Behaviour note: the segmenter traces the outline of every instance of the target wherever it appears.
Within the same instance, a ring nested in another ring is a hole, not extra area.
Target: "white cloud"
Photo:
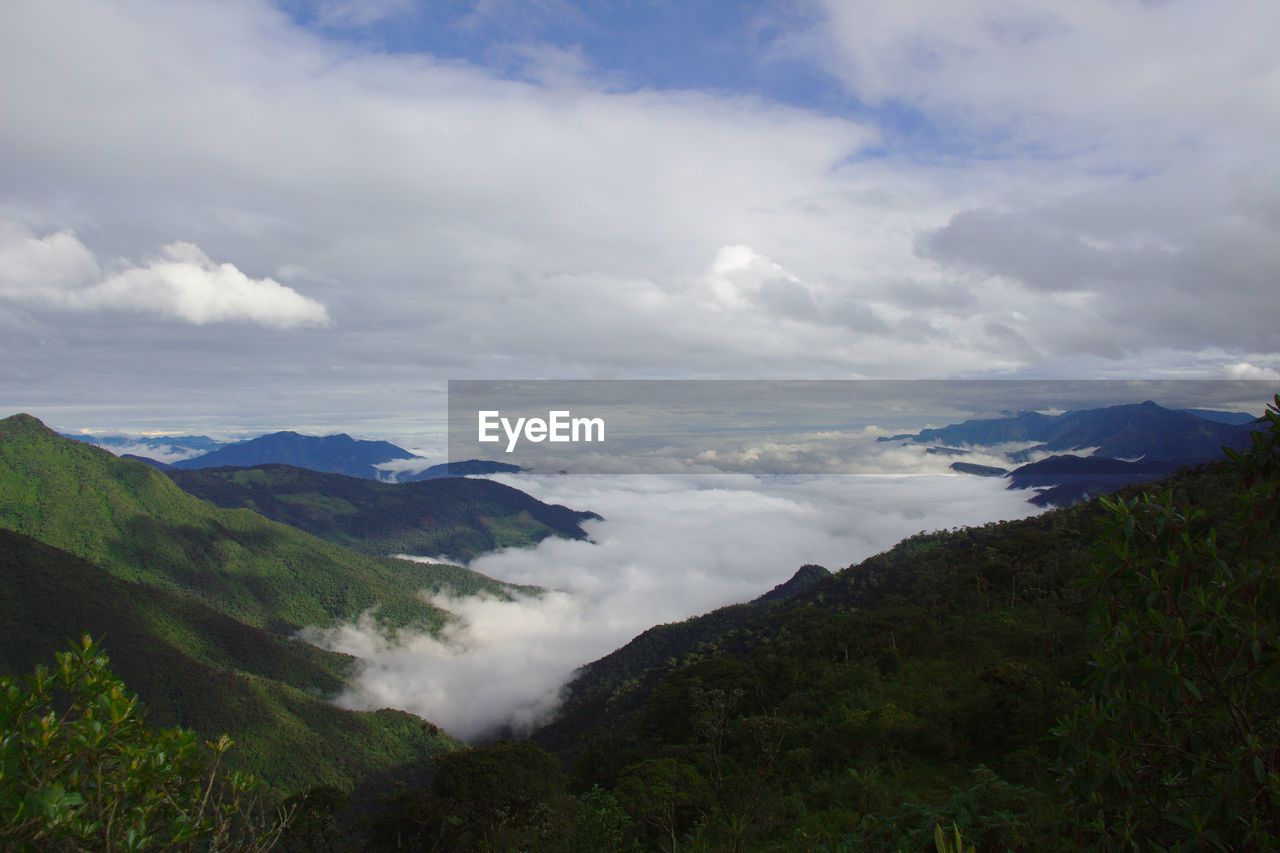
[[[41,302],[71,289],[82,288],[101,278],[97,259],[70,231],[63,231],[38,239],[29,229],[19,223],[0,220],[0,297],[19,302]]]
[[[1108,158],[1132,165],[1165,166],[1187,155],[1202,158],[1262,153],[1257,143],[1280,130],[1276,110],[1276,60],[1270,35],[1280,26],[1280,8],[1268,0],[1232,0],[1211,4],[1176,0],[1155,3],[1103,0],[1053,0],[1031,4],[1012,4],[998,0],[935,0],[882,4],[824,0],[826,31],[834,41],[832,67],[860,97],[875,101],[896,101],[922,110],[945,129],[1007,156],[1024,146],[1034,146],[1033,155],[1087,155],[1100,165]]]
[[[527,729],[554,712],[561,687],[577,667],[612,651],[653,625],[678,620],[763,594],[809,562],[836,570],[873,554],[918,531],[1028,515],[1035,511],[1022,493],[1006,491],[1001,482],[958,476],[823,477],[764,479],[741,476],[634,477],[507,477],[499,478],[546,501],[600,512],[606,521],[587,523],[593,543],[547,539],[535,549],[510,549],[473,560],[471,568],[508,581],[540,585],[555,591],[539,598],[509,601],[439,598],[435,601],[460,618],[438,638],[408,634],[388,639],[368,620],[327,631],[307,631],[308,640],[363,658],[355,689],[339,701],[352,708],[398,707],[426,717],[463,739],[478,738],[504,725]]]
[[[93,254],[69,231],[38,238],[16,223],[0,223],[0,297],[29,305],[77,311],[115,310],[154,314],[197,325],[239,321],[282,329],[304,326],[329,326],[331,321],[323,305],[270,278],[252,279],[230,263],[215,263],[193,243],[173,242],[162,249],[162,256],[143,265],[121,264],[119,269],[103,277]]]
[[[1280,372],[1273,368],[1255,365],[1248,362],[1235,362],[1227,365],[1225,369],[1226,377],[1230,379],[1259,380],[1280,379]]]

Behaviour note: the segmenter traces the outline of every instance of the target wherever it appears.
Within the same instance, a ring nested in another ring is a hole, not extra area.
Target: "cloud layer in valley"
[[[501,479],[546,501],[598,511],[606,520],[586,524],[593,542],[548,539],[534,549],[512,549],[478,558],[469,567],[494,577],[550,589],[544,596],[507,601],[439,596],[434,600],[459,618],[438,637],[407,633],[389,639],[368,619],[325,631],[307,630],[307,639],[362,658],[356,688],[338,701],[347,707],[367,709],[391,706],[417,713],[463,739],[481,738],[507,726],[523,731],[547,718],[558,705],[559,690],[576,668],[608,653],[655,624],[676,621],[728,604],[752,599],[786,580],[805,562],[838,569],[874,554],[916,532],[1032,514],[1024,492],[1005,491],[1003,483],[974,477],[926,475],[770,478],[725,476],[513,477]]]

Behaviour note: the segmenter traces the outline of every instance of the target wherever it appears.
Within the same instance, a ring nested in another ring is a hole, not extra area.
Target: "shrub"
[[[87,635],[78,648],[57,655],[54,669],[39,666],[25,681],[26,689],[9,678],[0,679],[0,847],[9,850],[54,851],[92,849],[135,851],[196,850],[269,850],[287,822],[281,817],[269,824],[254,812],[256,780],[242,774],[219,775],[218,764],[232,743],[225,735],[217,743],[201,744],[187,731],[152,729],[145,724],[138,699],[110,672],[108,660]]]

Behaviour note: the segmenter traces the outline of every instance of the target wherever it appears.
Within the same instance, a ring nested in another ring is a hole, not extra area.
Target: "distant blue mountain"
[[[1007,473],[996,467],[957,462],[950,467],[958,472],[984,476],[1007,476],[1010,488],[1038,490],[1030,503],[1062,506],[1134,483],[1155,479],[1184,466],[1222,457],[1224,448],[1245,449],[1251,445],[1250,434],[1256,427],[1254,415],[1208,410],[1172,410],[1147,402],[1049,415],[1024,411],[1000,418],[976,419],[945,427],[878,439],[930,445],[929,452],[995,446],[1008,443],[1032,443],[1029,448],[1005,454],[1011,464],[1020,466]],[[1056,454],[1033,463],[1028,460],[1045,452]]]
[[[250,467],[265,464],[284,464],[324,473],[333,473],[370,479],[410,482],[440,478],[520,472],[525,469],[513,464],[483,460],[469,460],[432,465],[417,470],[411,465],[392,474],[376,467],[388,462],[415,460],[425,465],[426,459],[389,442],[352,439],[349,435],[307,436],[289,430],[238,442],[223,442],[204,436],[101,436],[85,434],[62,434],[62,436],[100,447],[123,457],[142,461],[160,469],[193,470],[221,466]]]
[[[271,463],[284,464],[324,473],[333,473],[370,479],[381,479],[376,465],[392,461],[418,459],[417,455],[386,441],[356,440],[345,434],[322,436],[308,436],[290,431],[282,431],[222,447],[197,457],[177,462],[171,467],[182,470],[227,466],[247,467]]]
[[[395,480],[402,483],[448,477],[460,477],[472,475],[483,475],[499,473],[517,473],[526,469],[514,464],[475,459],[456,462],[444,463],[431,466],[421,471],[409,474],[401,473]]]
[[[1150,401],[1141,403],[1047,415],[1035,412],[1021,412],[1004,418],[976,419],[938,429],[927,429],[915,434],[903,434],[878,440],[929,444],[955,448],[984,447],[1015,442],[1035,442],[1034,446],[1011,456],[1013,462],[1027,462],[1034,453],[1071,451],[1090,449],[1090,455],[1116,459],[1203,460],[1221,456],[1223,447],[1243,449],[1249,446],[1253,418],[1238,412],[1240,423],[1224,423],[1225,412],[1215,420],[1186,411],[1169,410]]]
[[[1257,416],[1247,413],[1241,412],[1200,409],[1184,409],[1183,411],[1198,416],[1207,420],[1237,425],[1251,423],[1257,421]]]
[[[205,454],[226,445],[226,443],[201,435],[171,435],[135,437],[131,436],[111,435],[69,434],[63,433],[62,437],[84,442],[107,450],[119,456],[136,456],[152,462],[168,463]]]

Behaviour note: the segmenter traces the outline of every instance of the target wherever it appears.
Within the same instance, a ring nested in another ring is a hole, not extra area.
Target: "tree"
[[[565,845],[573,828],[576,800],[564,792],[566,782],[560,762],[532,741],[498,741],[492,744],[432,757],[436,770],[430,789],[403,788],[384,801],[384,812],[374,823],[370,848],[377,850],[421,851],[554,849],[556,844]]]
[[[1169,494],[1103,501],[1109,530],[1092,584],[1097,606],[1093,617],[1098,649],[1092,658],[1091,694],[1056,730],[1063,740],[1062,788],[1079,821],[1081,840],[1102,849],[1273,849],[1280,844],[1280,569],[1276,527],[1280,511],[1280,399],[1278,395],[1248,453],[1228,453],[1235,484],[1232,521],[1221,534],[1197,513],[1182,513]]]
[[[26,689],[7,677],[0,682],[0,844],[6,850],[54,851],[92,849],[136,851],[198,850],[268,850],[286,824],[283,815],[269,825],[255,814],[253,793],[258,783],[247,775],[218,773],[219,762],[232,743],[225,735],[215,743],[200,744],[193,734],[180,729],[153,729],[145,724],[138,699],[110,672],[108,660],[87,634],[78,648],[57,655],[53,671],[41,665],[26,680]]]

